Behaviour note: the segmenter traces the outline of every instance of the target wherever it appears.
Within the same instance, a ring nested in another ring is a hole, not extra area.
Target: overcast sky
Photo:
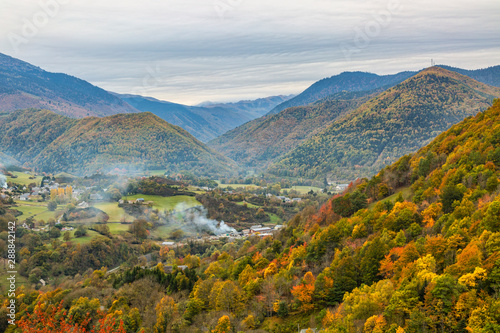
[[[361,70],[384,75],[405,70],[418,70],[429,66],[432,58],[438,63],[469,69],[481,68],[500,64],[500,0],[385,0],[375,1],[351,0],[79,0],[0,0],[0,52],[16,57],[50,71],[67,73],[86,80],[105,89],[121,93],[135,93],[186,104],[195,104],[204,101],[231,101],[300,92],[317,80],[349,70]]]

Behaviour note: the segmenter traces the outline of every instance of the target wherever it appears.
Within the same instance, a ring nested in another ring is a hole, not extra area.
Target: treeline
[[[183,195],[193,196],[197,195],[193,192],[188,191],[184,184],[180,182],[169,179],[165,177],[155,176],[150,176],[152,177],[138,179],[129,181],[126,191],[128,195],[140,194],[151,195],[157,195],[166,197],[170,196]]]

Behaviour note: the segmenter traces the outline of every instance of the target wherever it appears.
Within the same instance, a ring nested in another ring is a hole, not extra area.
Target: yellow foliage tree
[[[442,215],[442,204],[440,203],[433,203],[422,212],[423,222],[424,223],[426,227],[431,227],[435,224],[435,220],[441,213]]]
[[[278,270],[275,263],[271,263],[265,270],[264,272],[264,276],[265,278],[270,277],[274,275],[278,272]]]
[[[231,331],[231,323],[229,317],[226,315],[219,318],[217,326],[210,332],[213,333],[230,333]]]
[[[365,323],[363,332],[366,333],[381,333],[385,332],[385,328],[387,324],[385,318],[381,315],[375,315],[368,318]]]
[[[460,277],[458,281],[462,284],[468,287],[476,287],[477,283],[478,280],[483,281],[486,279],[487,275],[486,270],[480,267],[476,267],[473,273],[471,273],[465,274]]]
[[[180,318],[178,310],[178,307],[173,298],[167,295],[168,296],[164,296],[156,306],[157,320],[153,330],[157,333],[164,332],[172,332],[175,327],[179,325]]]
[[[65,190],[65,193],[68,198],[72,198],[73,194],[73,190],[72,186],[68,185]]]

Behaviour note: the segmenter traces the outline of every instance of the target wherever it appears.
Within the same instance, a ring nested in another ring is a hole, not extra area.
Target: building
[[[89,204],[85,201],[81,201],[83,202],[79,203],[77,207],[80,208],[88,208],[89,206]]]
[[[252,233],[268,233],[272,231],[273,229],[269,227],[263,227],[259,228],[251,229]]]
[[[21,197],[19,198],[21,201],[25,201],[29,200],[30,195],[29,193],[25,193],[19,196]]]
[[[172,273],[174,268],[174,266],[170,265],[164,265],[163,268],[165,273]],[[189,267],[185,265],[180,265],[176,268],[179,269],[183,271]]]
[[[349,184],[338,184],[335,188],[336,191],[343,191],[349,187]]]

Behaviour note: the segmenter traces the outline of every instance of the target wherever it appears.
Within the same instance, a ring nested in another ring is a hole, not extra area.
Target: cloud
[[[7,36],[11,33],[20,34],[24,24],[42,10],[40,4],[58,0],[43,0],[26,3],[15,0],[3,0],[0,6],[0,35],[7,37],[0,40],[0,51],[22,59],[50,71],[63,72],[80,77],[109,90],[124,93],[140,90],[160,99],[193,104],[206,100],[233,100],[299,92],[318,79],[337,74],[345,70],[365,70],[382,74],[405,70],[417,70],[429,65],[431,57],[442,63],[469,68],[478,68],[496,64],[500,43],[498,36],[500,17],[500,3],[496,0],[458,1],[402,0],[349,1],[339,0],[286,1],[242,0],[165,0],[131,1],[64,0],[58,12],[15,53]],[[354,45],[357,31],[374,31],[367,44],[347,58],[340,45]],[[395,7],[399,8],[390,17],[387,24],[373,25],[381,14]]]

